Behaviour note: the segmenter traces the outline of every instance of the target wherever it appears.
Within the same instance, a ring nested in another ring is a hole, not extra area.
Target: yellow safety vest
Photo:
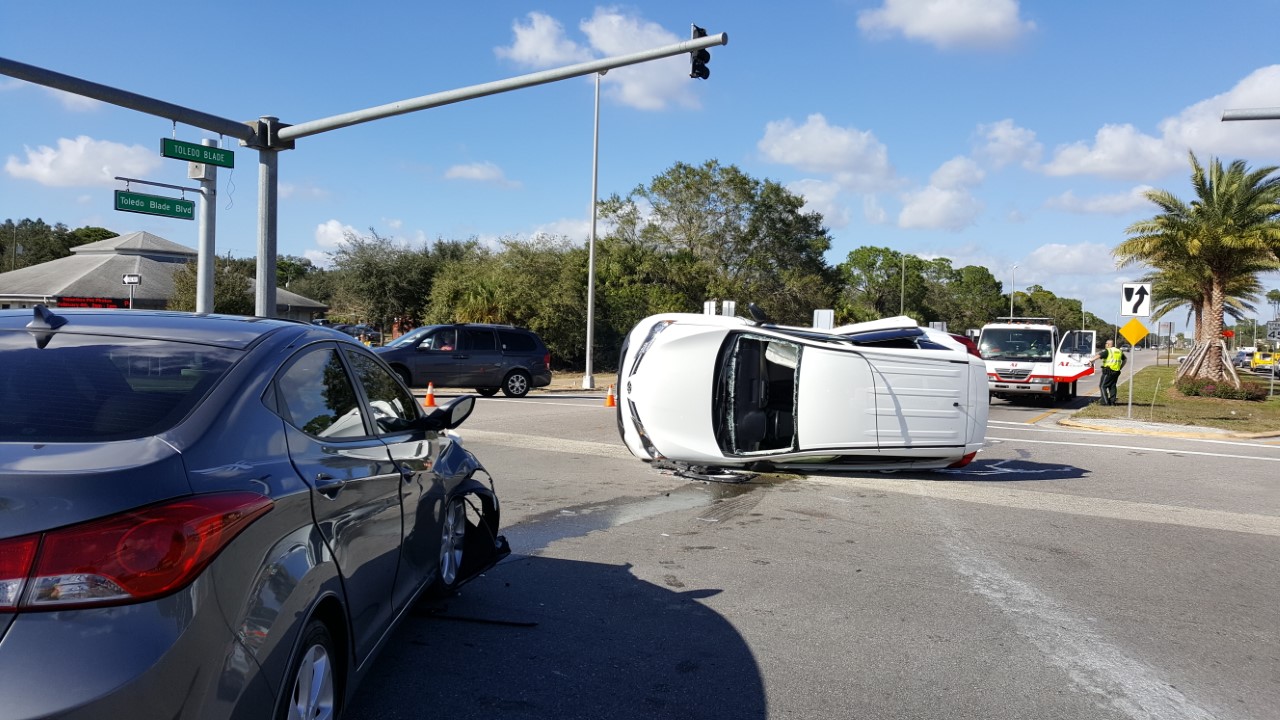
[[[1106,350],[1107,356],[1103,363],[1103,367],[1117,372],[1121,371],[1123,354],[1119,349],[1113,348]]]

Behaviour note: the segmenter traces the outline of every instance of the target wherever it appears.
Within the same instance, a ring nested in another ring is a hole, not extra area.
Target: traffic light
[[[710,52],[704,48],[691,52],[691,69],[690,78],[708,79],[710,74],[707,64],[710,60]],[[692,39],[696,39],[706,37],[708,31],[693,24],[692,29]]]

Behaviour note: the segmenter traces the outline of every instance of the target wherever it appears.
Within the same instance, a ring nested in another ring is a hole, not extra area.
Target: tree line
[[[810,325],[815,308],[832,308],[838,325],[903,314],[923,323],[942,322],[959,334],[1009,313],[1011,299],[987,267],[957,267],[947,258],[925,259],[886,247],[860,246],[835,266],[825,260],[832,241],[820,213],[803,211],[804,200],[775,181],[752,178],[736,167],[709,160],[699,166],[680,163],[623,196],[615,194],[597,204],[605,234],[595,240],[594,365],[612,369],[623,337],[642,317],[661,312],[698,312],[709,299],[755,302],[780,324]],[[585,364],[588,263],[589,248],[564,237],[505,238],[493,243],[442,238],[417,248],[384,236],[371,228],[367,234],[349,232],[325,268],[297,256],[281,256],[277,261],[278,287],[328,304],[334,321],[365,322],[384,329],[442,322],[491,322],[528,327],[544,338],[558,367],[577,369]],[[1116,328],[1084,310],[1082,300],[1060,297],[1036,284],[1013,294],[1012,303],[1017,316],[1049,317],[1062,327],[1093,329],[1110,338]],[[217,312],[253,314],[249,283],[256,271],[254,259],[217,257],[214,306]],[[195,269],[192,263],[176,275],[172,309],[194,309]]]

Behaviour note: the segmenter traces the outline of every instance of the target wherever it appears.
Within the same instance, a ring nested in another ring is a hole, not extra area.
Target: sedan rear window
[[[129,439],[157,434],[171,428],[184,418],[241,354],[238,350],[162,340],[110,337],[57,332],[42,349],[27,332],[0,333],[0,431],[0,442],[79,442]]]

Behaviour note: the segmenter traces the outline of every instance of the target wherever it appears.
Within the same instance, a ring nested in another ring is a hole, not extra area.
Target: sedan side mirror
[[[383,430],[391,432],[410,430],[439,432],[457,428],[469,417],[475,406],[475,396],[467,395],[458,398],[444,405],[437,407],[427,414],[414,420],[408,421],[397,418],[378,418],[378,424]]]

